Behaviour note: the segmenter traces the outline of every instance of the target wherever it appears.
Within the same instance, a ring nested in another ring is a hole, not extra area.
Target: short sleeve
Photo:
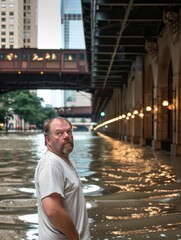
[[[46,164],[48,165],[44,165],[44,166],[39,173],[38,182],[39,182],[40,198],[43,199],[43,198],[48,196],[53,193],[59,193],[64,199],[64,179],[63,172],[56,166],[52,164]]]

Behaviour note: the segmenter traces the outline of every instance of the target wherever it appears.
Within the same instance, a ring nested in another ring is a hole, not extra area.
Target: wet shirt
[[[80,240],[88,240],[90,239],[88,219],[86,205],[85,200],[82,189],[82,185],[76,172],[75,167],[73,162],[71,160],[71,163],[61,158],[55,154],[49,151],[47,151],[42,157],[39,162],[35,172],[35,184],[37,196],[38,206],[39,235],[39,240],[59,240],[68,239],[62,234],[56,230],[47,217],[43,210],[41,201],[44,197],[48,196],[53,193],[59,193],[63,199],[63,203],[64,207],[72,219],[80,236]],[[64,219],[60,219],[60,221],[64,221]]]

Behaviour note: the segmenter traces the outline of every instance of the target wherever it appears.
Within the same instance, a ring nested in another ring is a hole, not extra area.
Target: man
[[[42,157],[39,162],[35,172],[35,185],[37,194],[39,227],[39,240],[90,240],[89,226],[87,212],[83,193],[81,183],[77,174],[74,163],[69,157],[69,155],[72,151],[74,146],[71,123],[66,119],[58,117],[48,121],[44,125],[45,146],[47,146],[47,150]]]

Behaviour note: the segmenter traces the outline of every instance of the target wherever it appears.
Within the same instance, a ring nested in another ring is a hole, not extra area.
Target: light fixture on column
[[[168,100],[163,100],[162,105],[166,107],[170,104],[169,103]]]
[[[163,100],[162,105],[163,106],[170,110],[176,109],[175,108],[174,104],[169,104],[169,101],[167,100]]]
[[[133,113],[135,115],[137,115],[139,113],[138,110],[134,110]]]
[[[148,112],[151,112],[152,109],[150,105],[149,104],[146,108],[147,113]]]

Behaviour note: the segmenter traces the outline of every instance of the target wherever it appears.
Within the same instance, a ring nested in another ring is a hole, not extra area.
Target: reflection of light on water
[[[96,207],[97,207],[97,204],[94,202],[86,202],[86,208],[89,209]]]
[[[20,188],[18,189],[22,192],[31,193],[35,193],[36,192],[35,189],[27,188]]]
[[[18,217],[20,220],[25,222],[33,224],[32,227],[32,229],[30,229],[26,232],[27,238],[25,239],[30,240],[38,240],[38,226],[37,228],[38,220],[38,215],[36,214],[26,214],[28,215],[23,215]]]
[[[88,181],[85,177],[80,177],[80,179],[82,182],[85,181],[83,182]]]
[[[19,188],[19,191],[27,193],[32,193],[35,197],[36,195],[36,190],[31,188]]]
[[[38,240],[38,234],[37,230],[32,230],[34,229],[30,230],[29,230],[26,235],[27,235],[27,236],[26,240]]]
[[[90,132],[73,132],[74,140],[81,140],[86,139],[87,141],[88,138],[92,138],[92,134],[91,136]]]
[[[84,185],[83,192],[85,193],[89,193],[94,192],[100,190],[100,187],[96,185],[86,185],[85,187]]]
[[[19,216],[19,219],[26,222],[36,224],[38,223],[38,215],[36,214],[29,214],[25,215]]]

